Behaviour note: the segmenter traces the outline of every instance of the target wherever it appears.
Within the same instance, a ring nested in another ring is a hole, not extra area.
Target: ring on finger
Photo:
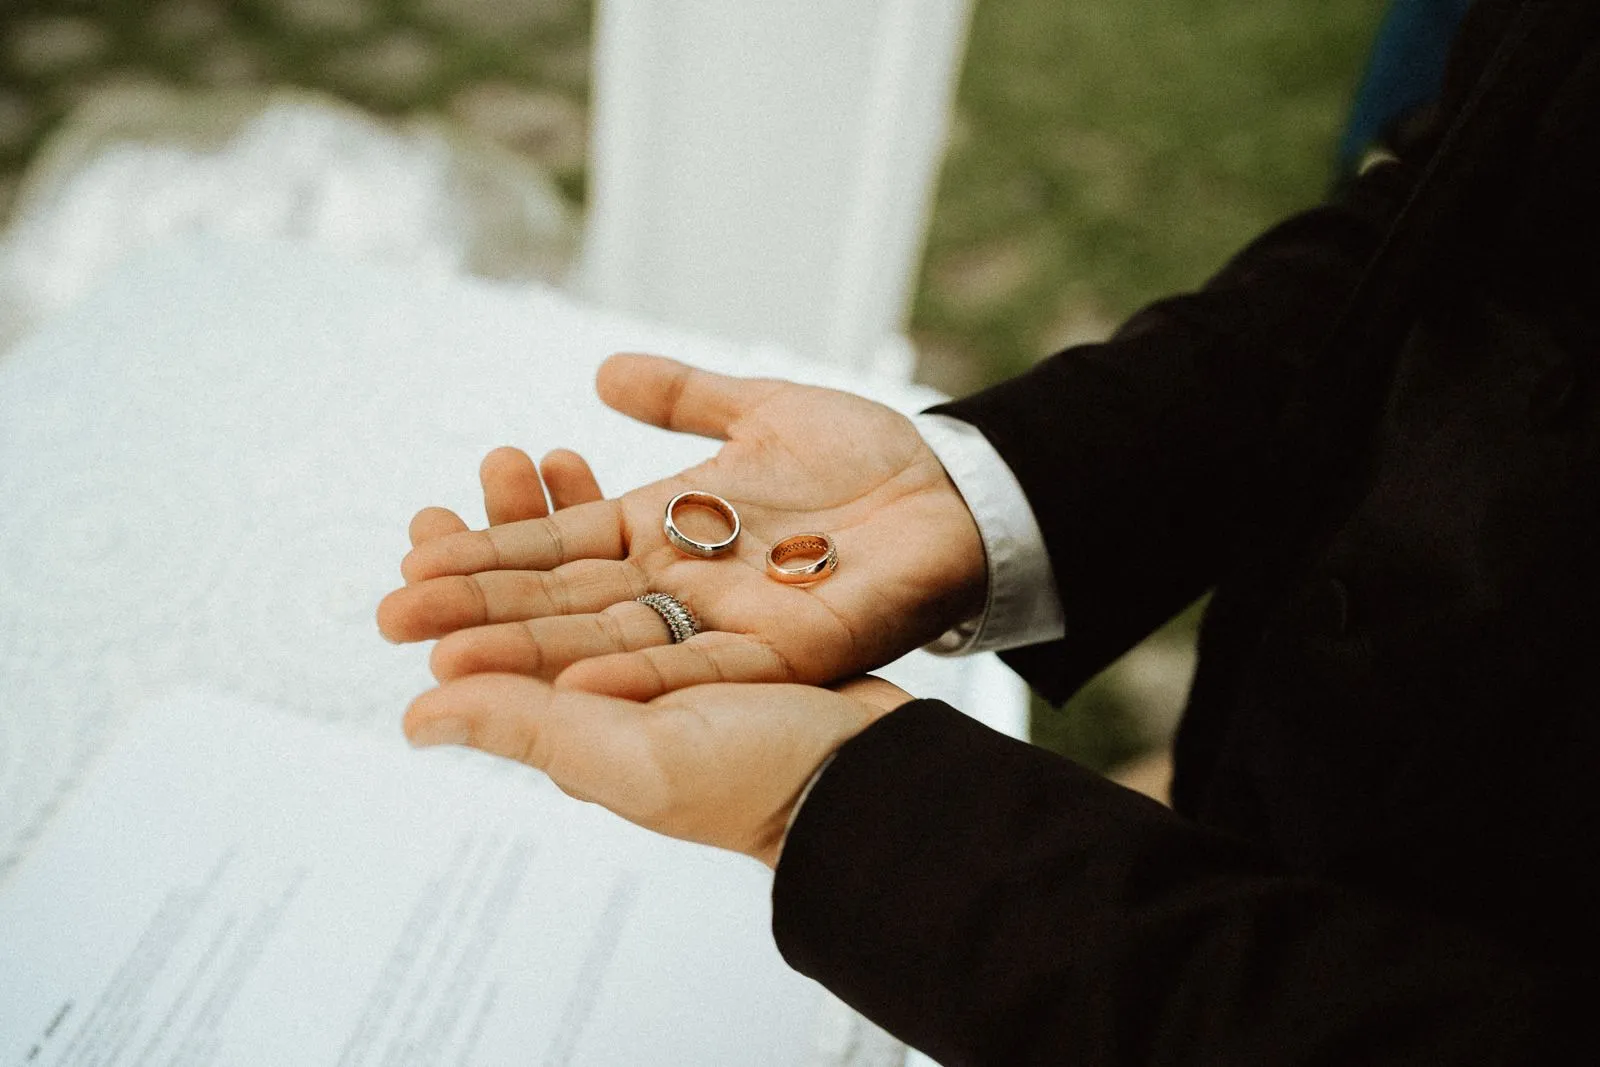
[[[700,632],[698,620],[692,611],[676,598],[667,593],[653,592],[635,598],[637,602],[644,604],[653,609],[662,619],[667,626],[674,644],[683,642]]]
[[[832,574],[838,563],[836,547],[829,535],[818,533],[805,533],[784,538],[772,546],[768,554],[766,568],[769,577],[786,584],[807,584],[820,581]],[[786,561],[796,556],[814,557],[804,563],[785,565]]]

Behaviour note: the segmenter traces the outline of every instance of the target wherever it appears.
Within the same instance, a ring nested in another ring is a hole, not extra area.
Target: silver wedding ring
[[[787,537],[775,544],[768,553],[766,569],[769,576],[778,581],[788,584],[807,584],[827,578],[837,567],[838,559],[835,545],[827,534],[807,533]],[[815,557],[802,564],[785,565],[787,560],[796,556]]]
[[[694,614],[680,601],[669,594],[658,592],[652,592],[636,598],[637,601],[650,607],[662,618],[669,630],[674,644],[683,642],[700,632],[698,622]]]
[[[682,553],[696,558],[709,559],[724,552],[732,546],[740,534],[741,525],[738,513],[728,501],[712,493],[700,491],[689,491],[676,495],[666,506],[663,523],[663,530],[669,542]],[[680,507],[700,507],[719,513],[731,526],[731,531],[724,539],[714,542],[700,541],[690,537],[677,526],[675,515]]]

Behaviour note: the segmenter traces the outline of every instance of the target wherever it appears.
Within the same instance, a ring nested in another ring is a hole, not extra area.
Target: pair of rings
[[[737,511],[728,501],[712,493],[701,491],[689,491],[676,495],[666,506],[663,522],[663,530],[669,542],[682,553],[695,558],[710,559],[730,549],[739,536],[742,527]],[[823,580],[836,569],[838,561],[836,547],[829,536],[819,533],[804,533],[783,538],[769,549],[765,568],[769,577],[786,584],[807,584]],[[717,541],[701,541],[687,535],[677,524],[676,513],[680,507],[699,507],[716,512],[732,527],[727,536]],[[786,562],[798,556],[805,557],[807,562],[793,564]]]
[[[741,532],[741,521],[735,508],[719,495],[701,491],[690,491],[676,495],[666,506],[663,522],[663,530],[669,542],[683,554],[696,558],[709,560],[731,548]],[[823,580],[837,568],[837,549],[829,536],[819,533],[804,533],[784,538],[771,547],[767,555],[766,569],[769,576],[784,584],[807,584]],[[667,593],[651,592],[635,599],[656,612],[667,626],[673,643],[680,643],[700,632],[698,618],[681,601]],[[727,536],[718,541],[702,541],[689,536],[677,525],[676,511],[685,506],[701,507],[720,514],[732,529]],[[797,564],[787,562],[797,556],[806,558]]]

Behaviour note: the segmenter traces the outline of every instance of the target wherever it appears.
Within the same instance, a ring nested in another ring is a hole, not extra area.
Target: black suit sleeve
[[[1433,131],[1418,137],[1413,158],[1374,167],[1328,203],[1282,223],[1245,248],[1200,291],[1162,301],[1138,313],[1107,343],[1069,348],[997,387],[934,409],[977,425],[1018,476],[1044,535],[1065,610],[1068,641],[1006,657],[1040,692],[1056,702],[1223,577],[1261,514],[1270,513],[1281,488],[1273,482],[1286,412],[1313,364],[1342,358],[1331,341],[1361,292],[1370,293],[1372,269],[1426,166],[1427,158],[1471,91],[1516,4],[1495,0],[1475,8],[1462,32]]]
[[[1015,665],[1048,697],[1058,700],[1217,581],[1249,517],[1267,505],[1269,448],[1289,396],[1347,301],[1412,179],[1406,168],[1392,164],[1369,173],[1339,202],[1305,213],[1275,228],[1240,253],[1201,291],[1157,303],[1135,316],[1107,343],[1072,348],[985,392],[934,409],[976,425],[1016,473],[1039,521],[1064,603],[1069,641]]]
[[[807,800],[786,842],[774,885],[774,931],[785,958],[891,1032],[950,1067],[972,1064],[1456,1064],[1554,1063],[1560,1037],[1538,980],[1472,936],[1321,883],[1282,875],[1267,858],[1241,842],[1209,832],[1058,757],[995,733],[937,702],[917,701],[889,715],[843,747]]]

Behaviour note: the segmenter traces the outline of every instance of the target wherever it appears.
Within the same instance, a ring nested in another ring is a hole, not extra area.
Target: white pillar
[[[900,338],[911,299],[972,0],[602,0],[597,11],[588,224],[576,289],[604,304],[742,341],[777,344],[803,356],[866,370],[905,350]]]

